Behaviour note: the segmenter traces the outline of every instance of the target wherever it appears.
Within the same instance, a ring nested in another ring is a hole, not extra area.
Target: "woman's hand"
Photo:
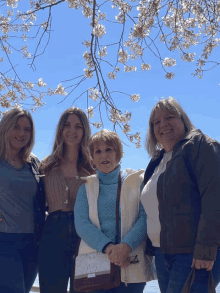
[[[125,268],[129,266],[130,264],[130,258],[128,257],[121,265],[122,268]]]
[[[193,257],[192,267],[191,265],[192,269],[194,267],[197,269],[207,269],[205,270],[209,271],[213,268],[214,262],[215,261],[210,261],[202,260],[194,259]]]
[[[111,254],[112,248],[114,245],[113,243],[110,243],[105,249],[104,253],[108,254],[107,255]]]
[[[111,246],[109,250],[111,252],[107,255],[112,264],[113,263],[119,266],[128,266],[128,257],[131,250],[130,246],[125,243],[119,243],[121,244],[113,245]]]

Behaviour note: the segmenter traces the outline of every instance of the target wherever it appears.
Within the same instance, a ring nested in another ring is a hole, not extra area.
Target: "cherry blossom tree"
[[[105,105],[107,115],[114,125],[119,126],[131,142],[135,143],[138,149],[140,145],[140,133],[131,134],[130,122],[132,115],[129,111],[123,112],[116,106],[114,95],[121,90],[109,91],[108,81],[117,78],[118,71],[132,72],[137,71],[136,60],[141,60],[141,71],[151,70],[151,65],[144,61],[149,51],[157,57],[166,78],[173,79],[175,75],[171,68],[178,62],[173,58],[161,55],[160,47],[165,46],[170,54],[176,51],[180,54],[182,62],[195,62],[196,70],[192,73],[195,77],[202,78],[204,73],[220,64],[220,60],[212,60],[212,51],[219,46],[220,0],[98,0],[0,0],[0,44],[1,48],[0,61],[7,63],[7,72],[2,72],[0,66],[0,107],[7,109],[13,107],[19,107],[27,103],[32,111],[44,105],[44,96],[61,95],[65,97],[71,95],[75,88],[81,86],[86,79],[94,79],[94,86],[83,91],[77,99],[84,95],[96,102],[98,111],[100,111],[100,105]],[[64,2],[71,9],[82,11],[84,17],[91,20],[89,28],[91,32],[91,38],[84,41],[85,51],[82,57],[85,61],[85,68],[81,75],[71,79],[73,83],[69,93],[61,83],[54,89],[50,89],[41,76],[37,81],[23,80],[17,71],[16,66],[11,56],[14,51],[22,57],[29,59],[31,68],[35,69],[35,62],[46,50],[50,40],[52,27],[52,8]],[[113,43],[107,43],[106,32],[106,22],[113,28],[116,24],[120,26],[120,37]],[[132,100],[137,103],[140,98],[138,93],[122,93]],[[27,40],[37,42],[33,52],[29,52],[29,48],[25,42]],[[88,106],[87,111],[88,117],[92,118],[94,114],[93,106]],[[115,63],[110,62],[108,50],[115,53]],[[100,121],[92,124],[99,129],[104,124]],[[42,23],[41,18],[42,13],[47,13],[47,20]],[[200,48],[200,52],[197,57],[194,51],[196,46]],[[108,66],[109,70],[106,75],[103,71],[103,66]],[[19,10],[20,4],[26,9]]]

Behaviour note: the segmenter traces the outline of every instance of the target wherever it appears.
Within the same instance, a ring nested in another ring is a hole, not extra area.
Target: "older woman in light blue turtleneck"
[[[76,231],[88,246],[100,252],[107,254],[110,261],[121,268],[121,283],[119,287],[109,290],[104,289],[98,292],[102,293],[143,292],[146,282],[153,279],[154,275],[146,271],[146,265],[142,262],[147,260],[138,255],[140,251],[144,256],[144,245],[146,237],[146,215],[140,201],[140,192],[141,184],[143,179],[141,175],[142,171],[134,172],[130,174],[121,173],[121,168],[119,164],[123,154],[123,149],[121,141],[116,133],[108,130],[102,130],[95,134],[91,139],[89,144],[90,152],[97,170],[97,175],[87,178],[91,188],[86,187],[84,183],[80,188],[78,192],[74,210],[75,215]],[[119,179],[121,177],[122,183],[119,214],[119,231],[117,239],[115,241],[116,227],[116,202]],[[97,214],[90,215],[91,205],[93,210],[97,210]],[[97,197],[93,194],[92,190],[99,190]],[[94,223],[99,220],[100,230]],[[134,265],[132,260],[136,256],[137,261]],[[94,179],[98,177],[98,181]]]

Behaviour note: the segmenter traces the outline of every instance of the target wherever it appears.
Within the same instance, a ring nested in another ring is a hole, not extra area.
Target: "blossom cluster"
[[[136,147],[140,147],[139,133],[131,134],[131,127],[129,123],[132,114],[128,112],[123,113],[115,108],[104,77],[115,80],[120,69],[124,69],[124,72],[136,72],[137,66],[133,61],[141,60],[141,69],[146,75],[151,68],[147,52],[151,51],[161,63],[167,79],[174,79],[175,72],[168,72],[167,68],[176,66],[176,61],[172,56],[172,52],[178,51],[183,62],[196,62],[196,69],[193,75],[202,78],[204,71],[209,70],[210,58],[214,50],[219,47],[220,41],[219,35],[220,27],[220,1],[208,0],[179,0],[178,2],[157,0],[119,0],[112,0],[112,7],[116,12],[112,19],[108,19],[113,15],[107,16],[104,6],[109,4],[103,0],[98,3],[94,0],[64,0],[69,8],[81,10],[84,17],[91,19],[90,28],[91,39],[83,42],[87,49],[82,56],[85,60],[84,78],[96,78],[97,82],[94,87],[88,88],[89,98],[100,103],[104,101],[107,107],[111,106],[110,115],[110,120],[114,123],[120,124],[124,133],[129,137],[130,141],[135,141]],[[51,26],[50,17],[42,22],[37,19],[41,12],[63,1],[53,0],[29,0],[30,8],[25,13],[16,9],[20,0],[3,0],[7,5],[4,14],[0,14],[1,48],[3,56],[0,56],[1,63],[11,59],[10,54],[16,51],[22,56],[34,62],[39,53],[38,48],[33,53],[27,43],[36,38],[40,44],[45,32],[49,33]],[[15,78],[11,73],[17,71],[11,62],[11,67],[5,73],[0,75],[0,105],[4,108],[18,106],[28,98],[32,100],[34,106],[33,110],[43,105],[43,96],[48,95],[68,95],[61,83],[54,89],[46,89],[47,84],[41,77],[36,83]],[[104,36],[109,33],[105,26],[107,22],[111,25],[117,25],[117,28],[121,28],[121,36],[111,44],[106,43]],[[171,58],[160,54],[160,44],[168,48]],[[112,47],[116,48],[116,64],[111,64],[108,58],[112,55]],[[102,63],[112,66],[105,76],[102,71]],[[12,36],[20,39],[22,45],[18,48],[14,46]],[[201,48],[201,54],[197,54],[197,60],[193,48],[199,44]],[[139,94],[127,95],[136,103],[140,98]],[[87,110],[88,117],[93,118],[94,110],[91,105]],[[101,128],[101,122],[94,122],[94,127]],[[30,32],[36,32],[36,37],[31,37]],[[131,22],[129,32],[125,30]],[[219,63],[215,61],[213,67]]]
[[[89,98],[95,101],[97,101],[99,97],[100,94],[98,90],[93,88],[89,88]]]

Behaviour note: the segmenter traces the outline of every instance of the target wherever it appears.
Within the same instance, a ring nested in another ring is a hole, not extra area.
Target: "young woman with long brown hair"
[[[79,240],[75,230],[73,210],[78,189],[84,181],[81,177],[95,173],[90,163],[90,157],[87,145],[91,132],[88,120],[85,113],[79,108],[72,107],[68,109],[62,114],[58,123],[52,153],[42,161],[42,173],[45,175],[44,179],[47,205],[49,215],[47,218],[40,247],[39,258],[39,280],[41,293],[66,293],[69,279],[71,276],[74,263],[73,257]],[[71,292],[74,292],[72,287],[70,287]]]

